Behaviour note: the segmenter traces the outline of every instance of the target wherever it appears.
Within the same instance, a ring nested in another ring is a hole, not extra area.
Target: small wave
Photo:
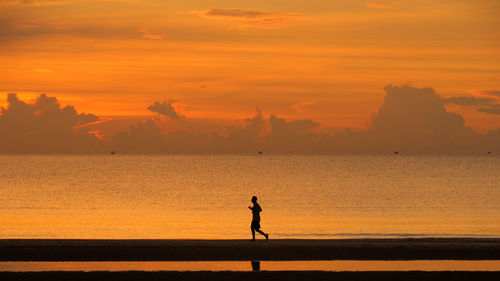
[[[273,233],[273,236],[278,237],[284,237],[291,238],[295,237],[300,238],[308,237],[323,238],[386,238],[500,238],[500,235],[474,234],[462,234],[440,233],[434,233],[430,234],[422,233]]]

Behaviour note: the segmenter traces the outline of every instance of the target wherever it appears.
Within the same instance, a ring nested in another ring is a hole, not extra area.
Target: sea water
[[[500,157],[496,155],[440,156],[409,156],[405,155],[365,156],[233,155],[6,155],[0,156],[0,238],[144,238],[229,239],[250,238],[251,211],[247,209],[254,194],[263,208],[261,226],[272,238],[370,238],[393,237],[500,237]]]
[[[497,271],[500,267],[500,261],[496,260],[423,260],[401,261],[376,261],[370,260],[366,261],[346,260],[317,260],[315,261],[204,261],[162,261],[118,262],[114,261],[86,262],[0,262],[0,272],[32,272],[55,271],[82,271],[86,272],[99,271],[250,271],[254,270],[273,271],[386,271]]]

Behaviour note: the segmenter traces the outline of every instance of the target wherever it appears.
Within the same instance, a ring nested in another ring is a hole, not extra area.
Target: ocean
[[[270,238],[373,238],[396,237],[500,237],[500,157],[496,155],[435,156],[385,155],[348,156],[255,155],[4,155],[0,156],[0,238],[72,238],[133,239],[137,238],[166,239],[250,239],[251,197],[255,194],[263,210],[261,225],[263,231],[270,233]]]

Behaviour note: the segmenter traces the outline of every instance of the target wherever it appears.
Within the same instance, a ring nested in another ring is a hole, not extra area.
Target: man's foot
[[[270,239],[269,238],[269,234],[265,234],[266,240]]]
[[[255,238],[254,238],[249,241],[255,241]]]

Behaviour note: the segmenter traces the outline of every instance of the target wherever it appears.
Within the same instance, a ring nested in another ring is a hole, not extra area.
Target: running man
[[[248,208],[253,211],[252,212],[253,216],[251,224],[252,238],[253,236],[252,241],[255,241],[255,230],[264,236],[265,236],[266,240],[270,239],[269,238],[269,235],[260,230],[260,212],[262,212],[262,208],[260,206],[257,202],[257,197],[253,196],[251,200],[253,204],[253,207],[249,206]]]

